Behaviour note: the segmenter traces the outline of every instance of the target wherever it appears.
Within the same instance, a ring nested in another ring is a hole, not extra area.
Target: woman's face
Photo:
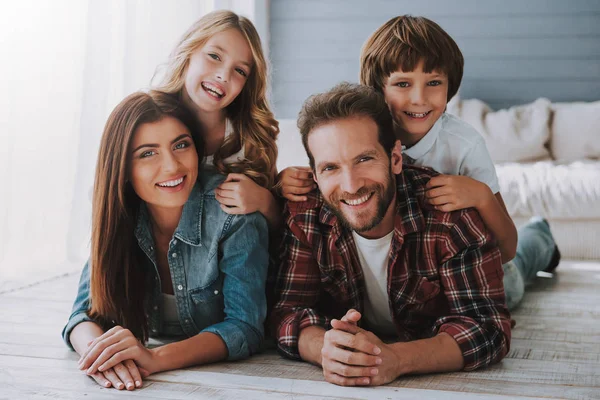
[[[156,122],[142,124],[136,129],[129,147],[129,179],[137,195],[150,206],[164,208],[180,208],[185,204],[197,179],[198,173],[198,155],[191,135],[186,126],[177,119],[170,117],[166,117]]]
[[[185,77],[185,93],[187,100],[191,101],[192,105],[205,112],[221,111],[230,104],[241,92],[253,67],[253,60],[252,53],[247,41],[238,29],[228,29],[213,36],[202,46],[196,49],[191,55]]]

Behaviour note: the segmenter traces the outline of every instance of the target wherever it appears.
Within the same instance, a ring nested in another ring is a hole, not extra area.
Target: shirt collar
[[[431,150],[443,126],[444,120],[446,118],[446,114],[444,112],[441,117],[438,119],[429,131],[421,140],[411,147],[407,148],[403,147],[403,153],[408,156],[415,160],[418,160]]]
[[[199,177],[192,190],[188,199],[184,205],[183,211],[178,225],[173,236],[190,245],[197,246],[201,245],[201,228],[204,202],[203,201],[204,196],[214,193],[214,189],[224,179],[221,175],[209,170],[205,170],[200,173]],[[138,214],[136,229],[135,234],[139,243],[153,243],[153,240],[149,213],[145,202],[141,202]]]

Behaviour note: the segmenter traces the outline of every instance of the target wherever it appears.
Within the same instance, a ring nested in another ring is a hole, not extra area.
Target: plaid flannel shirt
[[[396,176],[397,188],[395,227],[391,245],[388,269],[388,295],[394,323],[400,340],[407,341],[431,337],[444,331],[455,339],[464,355],[464,370],[471,370],[499,362],[509,351],[511,322],[505,302],[501,256],[494,239],[475,210],[469,209],[446,213],[435,210],[425,202],[425,185],[436,172],[416,167],[404,166],[403,172]],[[312,192],[306,202],[288,202],[284,211],[285,230],[280,251],[281,263],[275,286],[276,303],[269,323],[278,342],[278,349],[285,356],[299,360],[298,339],[301,329],[314,325],[329,329],[331,318],[341,318],[350,307],[362,312],[365,293],[364,277],[351,231],[344,227],[327,206],[318,192]]]

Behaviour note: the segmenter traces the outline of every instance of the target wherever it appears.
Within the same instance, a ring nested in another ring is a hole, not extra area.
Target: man
[[[282,244],[281,265],[276,284],[276,304],[271,316],[271,324],[283,355],[322,366],[326,380],[339,385],[378,385],[387,383],[405,374],[465,370],[471,370],[500,361],[508,352],[510,340],[510,318],[505,302],[500,252],[475,209],[448,212],[437,211],[427,203],[425,185],[435,172],[415,167],[402,166],[401,143],[395,140],[392,118],[382,96],[370,87],[343,83],[324,93],[309,97],[299,115],[298,125],[318,190],[309,194],[307,201],[287,203],[284,219],[286,226]]]

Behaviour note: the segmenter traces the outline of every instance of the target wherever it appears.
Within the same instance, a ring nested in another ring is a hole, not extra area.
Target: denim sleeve
[[[233,360],[245,358],[261,350],[264,337],[264,321],[266,317],[266,296],[265,289],[268,266],[268,229],[266,221],[260,212],[246,215],[232,216],[220,242],[220,252],[223,256],[219,261],[219,268],[224,276],[223,287],[225,320],[221,322],[204,329],[203,332],[210,332],[219,335],[226,344],[229,352],[228,360]]]
[[[73,306],[71,314],[67,323],[63,329],[62,334],[63,339],[67,345],[72,350],[74,350],[69,337],[75,326],[84,321],[91,321],[87,314],[90,304],[90,288],[89,265],[89,260],[85,265],[81,274],[80,280],[79,282],[77,295]]]

